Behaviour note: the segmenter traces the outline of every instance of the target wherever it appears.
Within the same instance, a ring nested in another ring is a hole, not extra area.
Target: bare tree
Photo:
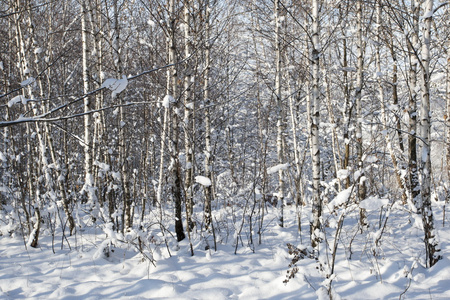
[[[363,40],[363,0],[358,0],[356,9],[357,11],[357,46],[357,59],[356,82],[355,90],[356,124],[356,128],[355,132],[356,136],[356,148],[357,156],[358,176],[356,176],[358,191],[358,200],[361,201],[366,198],[366,177],[364,173],[363,154],[363,136],[362,125],[363,121],[362,108],[362,97],[363,83],[364,79],[363,76],[365,44]],[[360,211],[360,223],[362,227],[367,226],[366,221],[365,210],[361,208]]]
[[[281,3],[281,0],[276,0],[274,9],[275,15],[275,44],[276,60],[275,83],[276,113],[277,119],[277,162],[280,166],[285,163],[284,149],[285,145],[284,137],[285,131],[284,127],[285,122],[283,105],[282,101],[283,97],[282,92],[282,82],[283,52],[283,34],[282,30],[284,21],[286,22]],[[280,209],[279,225],[283,228],[284,222],[284,204],[285,200],[284,193],[285,187],[284,168],[279,168],[278,173],[278,187],[277,198]]]
[[[430,132],[431,128],[430,115],[430,57],[431,29],[433,14],[433,0],[425,0],[425,8],[423,17],[422,48],[422,55],[421,59],[422,73],[422,102],[420,112],[420,124],[421,130],[420,135],[421,137],[422,151],[421,155],[422,159],[420,166],[420,174],[422,178],[421,191],[421,199],[422,203],[418,207],[422,213],[422,217],[425,235],[424,239],[425,243],[426,257],[427,266],[432,267],[439,259],[437,252],[439,252],[438,243],[435,234],[434,218],[431,203],[431,175],[432,171],[431,166],[431,145]]]
[[[317,249],[320,241],[320,236],[319,232],[321,229],[320,219],[322,212],[322,201],[320,193],[320,182],[321,178],[320,165],[320,147],[319,140],[320,112],[320,58],[321,51],[320,44],[320,0],[312,0],[312,30],[311,34],[312,50],[311,54],[312,70],[312,94],[311,104],[312,104],[310,120],[311,138],[312,168],[313,186],[313,202],[312,206],[313,220],[311,226],[311,240],[313,248]]]

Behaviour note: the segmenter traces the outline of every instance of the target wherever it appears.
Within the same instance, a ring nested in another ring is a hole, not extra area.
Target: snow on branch
[[[271,167],[267,169],[267,172],[269,175],[277,172],[281,170],[285,170],[288,169],[289,165],[289,163],[284,163],[286,164],[279,164],[275,166]]]
[[[96,111],[94,111],[66,116],[52,117],[53,114],[61,110],[79,102],[88,97],[97,93],[106,88],[110,89],[113,93],[113,97],[118,93],[124,90],[127,86],[129,81],[130,81],[145,75],[180,64],[188,60],[190,57],[173,64],[171,64],[145,71],[139,74],[126,78],[124,75],[122,79],[108,79],[104,82],[100,88],[91,91],[65,104],[63,104],[44,113],[31,117],[25,117],[21,115],[18,119],[10,121],[4,121],[0,122],[0,128],[2,128],[19,124],[33,122],[50,122],[59,120],[66,119],[74,118],[82,116],[88,113],[92,113]],[[0,98],[9,94],[10,93],[0,96]],[[22,98],[19,100],[23,102]],[[13,102],[12,105],[17,102]],[[132,105],[132,103],[126,105]],[[17,101],[20,99],[15,99]]]
[[[200,184],[206,187],[208,187],[212,185],[212,183],[210,179],[204,176],[196,176],[195,178],[195,182]]]
[[[105,80],[101,86],[101,88],[106,88],[112,91],[112,98],[115,98],[117,94],[118,94],[127,88],[128,82],[127,78],[124,74],[121,79],[110,78]]]

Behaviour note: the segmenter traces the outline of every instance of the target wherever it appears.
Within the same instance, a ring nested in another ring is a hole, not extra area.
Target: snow
[[[432,82],[439,81],[445,78],[446,77],[446,73],[442,72],[438,72],[440,73],[436,73],[431,76],[430,81]]]
[[[352,192],[354,188],[352,187],[350,187],[340,192],[327,206],[330,212],[333,211],[334,211],[335,208],[340,206],[346,203],[349,199]]]
[[[268,174],[272,174],[277,172],[281,170],[285,170],[288,169],[289,165],[289,163],[284,163],[286,164],[279,164],[275,166],[268,168],[267,171]]]
[[[97,161],[95,161],[94,164],[95,165],[99,167],[103,172],[107,172],[110,171],[110,166],[108,164]]]
[[[426,163],[426,162],[428,159],[429,153],[427,147],[422,147],[422,151],[421,156],[422,162]]]
[[[204,176],[196,176],[195,178],[195,182],[200,184],[206,187],[212,186],[210,185],[212,184],[210,179]]]
[[[432,17],[433,15],[433,11],[429,11],[425,13],[424,14],[422,17],[422,19],[426,19]]]
[[[379,210],[381,207],[386,206],[389,204],[389,200],[387,199],[380,199],[376,197],[370,197],[360,202],[359,207],[368,210]]]
[[[356,72],[357,70],[356,68],[352,67],[342,67],[342,69],[341,67],[342,71],[347,72]]]
[[[337,171],[337,178],[339,178],[341,180],[346,180],[344,179],[348,178],[349,174],[349,170],[347,169],[341,169]]]
[[[377,157],[373,155],[370,155],[366,157],[365,156],[364,161],[367,163],[374,163],[378,161],[378,158]]]
[[[107,88],[112,91],[112,97],[115,98],[115,96],[124,90],[125,90],[128,84],[128,81],[126,76],[124,75],[123,74],[122,79],[109,78],[105,80],[101,86],[101,88]]]
[[[20,83],[21,86],[24,87],[25,87],[35,82],[35,78],[34,77],[30,77]]]
[[[28,99],[26,99],[23,95],[19,95],[14,97],[8,102],[8,107],[12,107],[14,104],[19,103],[23,103],[21,104],[26,105],[28,101]]]
[[[35,48],[34,53],[35,54],[39,54],[43,52],[44,51],[43,48],[37,47],[39,48]]]
[[[119,181],[121,181],[121,173],[119,172],[111,172],[111,176],[112,176],[114,180]]]
[[[163,99],[162,103],[163,107],[168,108],[170,107],[170,103],[174,103],[175,101],[175,99],[170,95],[166,95]]]
[[[157,231],[148,235],[151,239],[144,249],[147,257],[138,250],[137,238],[146,236],[135,228],[123,235],[114,231],[111,222],[89,227],[85,225],[92,218],[80,212],[78,230],[75,235],[61,239],[61,225],[56,226],[56,238],[52,239],[50,228],[43,228],[38,249],[29,247],[25,251],[23,238],[18,232],[11,236],[6,233],[14,226],[1,211],[0,231],[4,234],[0,239],[0,299],[239,299],[329,299],[327,287],[331,286],[332,299],[399,299],[403,292],[402,299],[450,299],[448,286],[450,275],[450,231],[436,222],[443,258],[432,269],[423,268],[423,250],[422,233],[409,222],[410,214],[402,209],[392,209],[395,216],[388,218],[386,233],[382,234],[378,227],[380,213],[375,205],[373,213],[368,211],[369,232],[360,233],[357,224],[359,211],[347,212],[340,243],[352,239],[351,254],[348,248],[339,246],[336,254],[335,273],[325,277],[328,268],[327,264],[321,269],[317,260],[306,258],[297,261],[298,273],[285,284],[286,274],[293,256],[288,253],[286,243],[290,243],[304,250],[309,241],[306,233],[309,229],[307,217],[303,216],[304,231],[300,237],[297,231],[295,207],[285,207],[285,227],[281,228],[273,221],[276,217],[276,209],[269,208],[266,216],[261,245],[247,245],[247,232],[241,236],[245,246],[240,242],[235,255],[235,242],[225,238],[226,230],[217,231],[218,249],[205,250],[203,235],[193,230],[192,242],[195,254],[191,256],[187,239],[178,243],[169,237],[167,248]],[[218,227],[230,222],[229,230],[234,229],[232,211],[229,207],[222,209],[214,215]],[[380,256],[375,259],[368,238],[381,236]],[[329,244],[334,240],[334,230],[326,234]],[[372,202],[384,203],[384,199],[373,198]],[[334,214],[325,214],[324,218],[337,218]],[[442,212],[435,211],[437,219],[442,218]],[[323,263],[326,255],[325,250],[319,259]],[[243,212],[236,205],[236,216]],[[154,266],[147,258],[155,258]]]

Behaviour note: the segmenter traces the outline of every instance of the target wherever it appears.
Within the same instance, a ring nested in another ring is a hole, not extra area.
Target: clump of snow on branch
[[[329,210],[329,211],[333,211],[335,208],[340,206],[348,201],[351,195],[353,188],[354,187],[350,187],[346,189],[337,194],[336,196],[327,206]]]
[[[389,200],[387,199],[382,199],[375,197],[370,197],[360,202],[359,207],[368,210],[379,210],[381,207],[386,206],[389,204]]]
[[[156,24],[154,21],[149,19],[147,22],[147,23],[151,28],[155,28]]]
[[[170,107],[170,103],[172,103],[176,102],[173,96],[171,95],[166,95],[163,99],[162,103],[163,107],[168,108]]]
[[[127,87],[128,83],[127,77],[124,75],[123,74],[122,79],[109,78],[104,81],[101,87],[102,88],[107,88],[112,91],[112,96],[113,98],[118,94],[123,91]]]
[[[287,164],[281,164],[268,168],[267,171],[268,174],[272,174],[277,172],[281,170],[285,170],[289,168],[289,163],[285,163]]]
[[[95,161],[94,164],[95,165],[99,167],[103,172],[107,172],[110,171],[110,166],[107,164],[97,161]]]
[[[425,19],[433,17],[433,11],[427,11],[429,12],[425,12],[424,15],[420,18]]]
[[[339,178],[341,180],[346,180],[344,179],[348,178],[349,174],[349,170],[347,169],[341,169],[337,171],[337,178]]]
[[[21,86],[24,87],[25,87],[35,82],[35,78],[34,77],[30,77],[20,83]]]
[[[22,95],[18,95],[11,99],[8,103],[8,107],[12,107],[14,104],[19,103],[23,103],[21,104],[26,105],[29,99],[26,98]]]
[[[210,179],[204,176],[196,176],[195,178],[195,182],[200,184],[206,187],[212,186],[210,185],[212,184]]]
[[[44,51],[43,48],[37,47],[39,48],[35,48],[34,53],[35,54],[39,54],[43,52]]]

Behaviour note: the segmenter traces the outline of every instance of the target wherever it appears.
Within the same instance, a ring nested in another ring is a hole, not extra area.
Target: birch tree
[[[448,182],[450,182],[450,39],[447,42],[447,51],[446,55],[447,55],[446,78],[446,114],[444,117],[446,132],[446,144],[447,142],[446,151],[447,177]],[[447,12],[446,10],[447,17],[447,21],[448,27],[450,24],[450,9],[447,5]],[[450,186],[447,184],[447,196],[446,201],[450,203]]]
[[[416,207],[420,208],[420,204],[418,203],[419,187],[418,169],[417,160],[417,141],[416,137],[417,131],[417,104],[418,100],[417,89],[417,68],[419,60],[418,59],[418,51],[417,47],[419,40],[419,24],[420,4],[419,0],[414,0],[412,3],[412,27],[409,35],[408,46],[410,64],[409,73],[409,91],[410,89],[409,98],[409,127],[408,144],[409,156],[408,160],[409,178],[409,182],[411,197]]]
[[[169,22],[167,39],[168,59],[168,63],[173,66],[168,69],[167,88],[168,94],[172,96],[174,106],[171,113],[171,131],[172,135],[170,140],[171,162],[172,167],[171,174],[171,181],[172,194],[174,199],[175,209],[175,228],[178,242],[186,238],[183,230],[182,217],[182,201],[183,197],[182,190],[181,168],[179,160],[179,140],[178,103],[178,76],[176,63],[177,59],[176,48],[176,30],[178,21],[178,17],[176,9],[176,4],[175,0],[168,0],[168,18]]]
[[[205,13],[204,11],[205,48],[205,67],[203,71],[203,82],[204,80],[203,89],[204,104],[205,140],[205,161],[204,159],[205,176],[212,183],[212,167],[211,162],[212,156],[211,133],[210,104],[211,106],[210,91],[210,85],[211,53],[211,49],[212,45],[211,40],[211,32],[210,15],[211,9],[209,0],[205,0],[204,5]],[[212,194],[212,184],[203,186],[204,187],[205,199],[205,206],[204,210],[205,218],[205,228],[208,229],[212,224],[212,215],[211,217],[212,210],[211,203],[213,195]]]
[[[440,251],[435,234],[434,218],[431,203],[431,178],[432,174],[431,165],[431,145],[430,132],[431,128],[430,113],[430,56],[431,34],[431,29],[433,14],[433,0],[427,0],[423,3],[425,8],[423,18],[422,39],[422,55],[421,59],[422,73],[422,100],[420,112],[421,142],[421,157],[422,159],[420,167],[421,183],[421,202],[418,207],[422,214],[423,225],[425,234],[424,239],[425,245],[427,266],[432,267],[439,259],[438,252]]]
[[[401,176],[401,172],[399,168],[397,158],[393,149],[392,140],[390,136],[388,128],[389,128],[387,110],[386,106],[386,101],[384,95],[384,82],[383,78],[386,74],[383,74],[382,66],[382,59],[381,54],[383,42],[382,42],[384,23],[383,24],[382,0],[378,0],[376,4],[376,48],[375,52],[376,74],[375,72],[378,85],[378,95],[381,107],[382,115],[382,122],[385,129],[385,139],[386,143],[391,159],[394,169],[396,180],[402,196],[402,202],[406,203],[407,199],[404,185]],[[393,85],[394,85],[393,97],[394,105],[397,105],[395,80]],[[394,81],[396,76],[396,66],[394,62]]]
[[[284,112],[282,100],[282,72],[283,48],[282,23],[285,22],[285,17],[282,11],[281,0],[276,0],[274,9],[275,13],[275,42],[276,60],[275,83],[275,87],[277,131],[277,162],[280,166],[285,163],[284,146],[284,125],[285,121],[284,116]],[[284,222],[284,188],[285,190],[284,168],[279,168],[278,173],[278,190],[277,195],[278,207],[280,207],[279,225],[283,228]]]
[[[357,29],[357,59],[356,82],[355,91],[356,121],[356,130],[355,130],[357,162],[358,172],[356,177],[358,190],[358,200],[361,201],[366,198],[366,177],[364,173],[363,154],[363,136],[362,125],[363,121],[362,108],[362,97],[363,83],[364,79],[363,76],[365,44],[363,40],[363,4],[362,0],[357,0]],[[361,208],[360,211],[360,223],[362,227],[366,227],[366,221],[365,210]]]
[[[311,226],[311,240],[313,248],[317,249],[320,241],[320,233],[321,228],[320,219],[322,212],[322,201],[320,193],[320,179],[321,174],[320,169],[320,150],[319,137],[320,115],[320,56],[321,52],[320,39],[320,17],[319,13],[320,7],[320,0],[312,0],[312,30],[311,34],[312,50],[311,54],[312,72],[311,116],[310,117],[311,143],[312,162],[313,190],[312,208],[313,218]]]
[[[90,130],[91,124],[91,118],[89,113],[90,109],[90,98],[85,96],[84,103],[84,142],[83,140],[84,148],[84,168],[85,174],[83,191],[90,201],[94,201],[93,186],[92,164],[91,147],[92,149],[91,140],[91,134]],[[87,0],[82,0],[80,5],[81,9],[81,19],[82,53],[82,67],[83,89],[83,94],[87,94],[90,90],[89,81],[89,71],[88,60],[90,59],[88,51],[89,46],[88,41],[88,30],[87,26],[88,18]]]
[[[186,72],[184,80],[184,132],[185,154],[186,157],[185,176],[186,204],[187,230],[191,230],[194,225],[191,218],[193,211],[193,196],[194,192],[193,188],[194,182],[193,183],[194,167],[194,137],[193,137],[195,130],[194,126],[193,113],[195,110],[195,103],[192,96],[193,94],[192,88],[195,78],[193,72],[193,67],[190,62],[186,64]],[[184,50],[185,58],[189,58],[191,55],[191,51],[193,39],[191,25],[191,11],[192,9],[190,0],[184,0]]]

